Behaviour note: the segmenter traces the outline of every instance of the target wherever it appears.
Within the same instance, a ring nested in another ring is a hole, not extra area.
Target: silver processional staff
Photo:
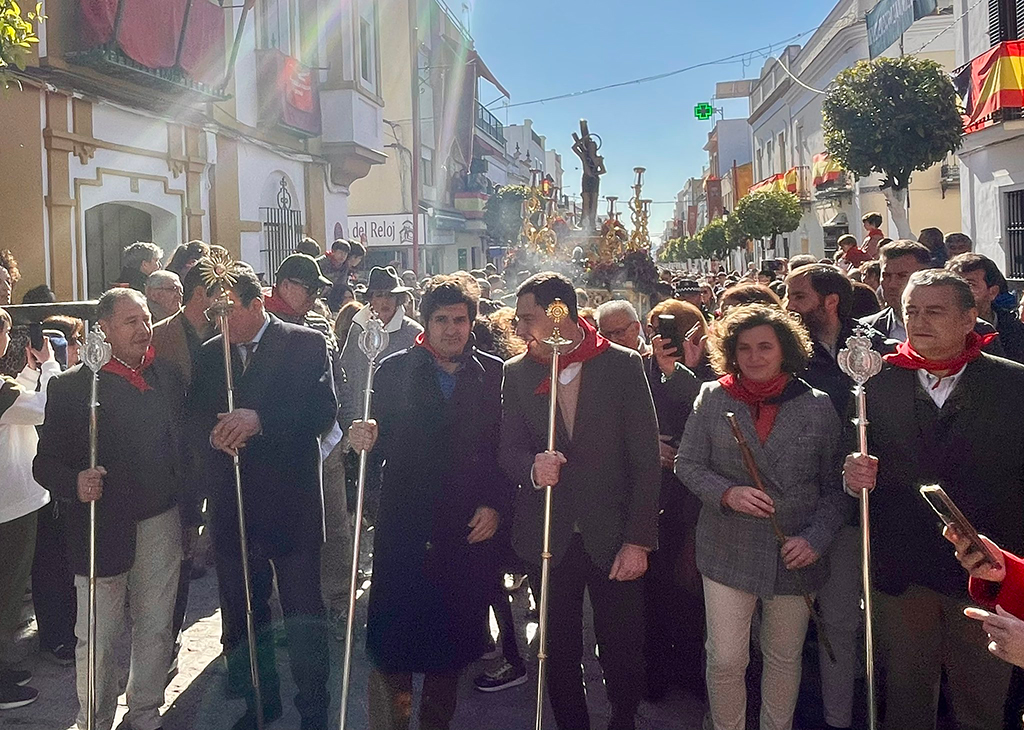
[[[854,382],[853,392],[857,406],[857,414],[853,421],[858,430],[858,453],[868,455],[867,430],[868,425],[865,383],[880,372],[882,365],[882,356],[873,349],[869,331],[859,325],[837,356],[837,364]],[[868,730],[876,730],[877,720],[873,641],[869,490],[860,491],[860,511],[863,596],[865,615],[866,689],[868,708]]]

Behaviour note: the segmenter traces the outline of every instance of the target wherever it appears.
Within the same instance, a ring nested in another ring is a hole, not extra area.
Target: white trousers
[[[762,613],[760,643],[764,663],[762,675],[760,723],[761,730],[791,730],[801,677],[801,655],[810,612],[801,596],[778,596],[763,601],[755,595],[723,585],[703,577],[706,612],[707,687],[713,730],[745,730],[746,694],[745,673],[749,662],[751,623],[758,601],[762,602]]]
[[[131,653],[126,695],[128,711],[125,721],[132,730],[155,730],[161,726],[159,711],[164,702],[164,693],[173,647],[172,624],[181,558],[181,530],[178,511],[177,507],[138,523],[134,563],[127,573],[96,579],[96,730],[110,730],[114,722],[122,674],[117,658],[117,646],[121,637],[131,626]],[[80,730],[86,729],[87,685],[88,577],[76,576],[77,605],[76,636],[76,682],[80,706],[77,721]]]

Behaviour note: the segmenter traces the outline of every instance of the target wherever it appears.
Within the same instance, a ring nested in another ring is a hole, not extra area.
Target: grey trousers
[[[0,524],[0,545],[3,551],[3,560],[0,560],[0,662],[13,662],[15,658],[13,650],[13,640],[19,621],[32,566],[36,541],[37,525],[37,512],[32,512],[19,518]]]
[[[860,527],[856,526],[844,526],[837,535],[828,552],[830,571],[828,580],[817,595],[822,620],[835,653],[836,661],[832,662],[829,658],[823,644],[819,641],[819,660],[825,721],[833,727],[848,727],[852,725],[852,713],[854,698],[854,689],[858,663],[858,654],[865,651],[863,644],[858,641],[858,630],[863,619],[860,601],[862,592]]]
[[[344,455],[347,442],[342,440],[323,462],[323,484],[326,539],[321,552],[321,588],[325,606],[332,612],[346,613],[348,605],[353,537],[353,530],[347,505]]]
[[[138,523],[135,559],[130,571],[115,576],[98,578],[96,585],[97,623],[96,632],[96,730],[110,730],[114,722],[122,670],[118,665],[116,649],[120,637],[131,627],[131,656],[126,696],[128,711],[125,721],[132,730],[155,730],[161,726],[159,710],[164,702],[164,691],[173,647],[172,622],[181,558],[181,532],[178,508],[174,507],[161,514]],[[80,730],[86,729],[87,684],[88,577],[75,575],[77,593],[76,650],[76,669],[77,691],[80,705],[77,721]]]
[[[901,596],[891,596],[875,590],[874,598],[877,620],[876,640],[883,645],[886,669],[884,730],[931,730],[935,729],[942,671],[946,673],[948,697],[956,727],[960,730],[990,730],[1003,727],[1003,710],[1013,666],[989,654],[987,637],[980,623],[965,617],[962,609],[970,604],[913,584]]]

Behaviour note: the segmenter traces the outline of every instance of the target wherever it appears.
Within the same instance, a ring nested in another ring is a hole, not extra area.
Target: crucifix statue
[[[582,206],[581,225],[588,225],[591,232],[597,229],[596,221],[600,184],[600,176],[606,173],[603,157],[598,154],[601,144],[600,137],[589,132],[587,120],[583,119],[580,123],[580,134],[572,133],[574,143],[572,147],[573,152],[580,158],[582,165],[582,179],[581,183],[582,199]]]

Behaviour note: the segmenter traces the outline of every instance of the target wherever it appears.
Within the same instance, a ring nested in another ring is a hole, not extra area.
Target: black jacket
[[[507,520],[512,488],[498,466],[502,361],[482,352],[468,351],[450,399],[443,398],[434,357],[420,346],[386,357],[375,376],[373,410],[381,432],[374,453],[385,462],[374,548],[374,582],[369,604],[367,650],[375,665],[386,672],[441,672],[457,670],[480,657],[490,591],[497,578],[495,540],[469,545],[469,523],[478,507],[491,507]]]
[[[191,488],[195,481],[184,446],[181,429],[186,384],[179,370],[169,361],[155,360],[142,374],[152,389],[142,393],[122,377],[106,372],[99,373],[98,464],[106,469],[102,499],[97,501],[97,573],[104,578],[129,571],[135,558],[136,523],[178,504],[182,507],[182,523],[196,523],[196,512]],[[89,507],[77,497],[77,474],[89,467],[89,406],[93,373],[81,364],[53,378],[48,385],[45,421],[39,430],[39,442],[33,466],[34,478],[56,498],[67,502],[68,544],[72,569],[81,576],[88,573]],[[157,451],[165,456],[168,463],[156,466],[138,455]]]
[[[919,383],[916,371],[887,366],[867,384],[868,430],[869,452],[880,460],[877,484],[871,499],[872,561],[878,590],[897,596],[912,584],[921,585],[951,596],[965,598],[967,582],[950,546],[941,535],[941,522],[917,491],[921,485],[939,483],[977,529],[1005,549],[1020,554],[1024,547],[1024,432],[1018,425],[1024,406],[1024,366],[984,354],[966,367],[942,409],[938,409]]]
[[[818,341],[814,339],[812,355],[805,371],[799,376],[814,388],[827,394],[841,420],[854,415],[852,411],[852,381],[841,369],[836,358]],[[888,339],[879,331],[872,329],[868,333],[873,349],[883,355],[894,352],[897,342]],[[847,340],[854,334],[854,327],[859,323],[852,320],[843,323],[837,342],[837,353],[845,348]]]
[[[293,550],[324,541],[319,436],[330,427],[338,408],[324,335],[302,326],[285,323],[270,314],[270,321],[244,374],[237,347],[232,347],[236,409],[254,409],[259,415],[263,432],[249,441],[241,453],[241,476],[249,545],[267,558],[289,554]],[[213,540],[227,550],[238,549],[235,484],[231,457],[210,447],[209,437],[219,413],[227,412],[227,403],[222,336],[218,335],[204,344],[197,359],[189,402],[190,422],[194,422],[202,460],[205,464],[214,522]]]

